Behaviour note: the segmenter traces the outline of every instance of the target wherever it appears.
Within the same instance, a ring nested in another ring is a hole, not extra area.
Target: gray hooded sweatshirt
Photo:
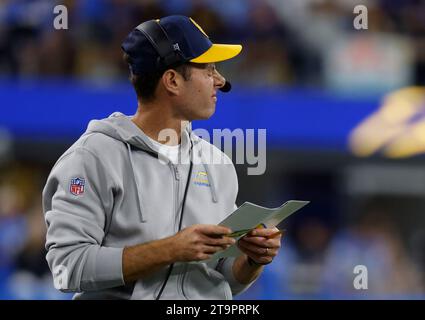
[[[190,126],[182,133],[181,148],[181,161],[175,164],[163,157],[157,158],[159,150],[139,128],[126,116],[120,113],[114,113],[107,119],[91,121],[86,132],[61,156],[51,171],[43,192],[43,207],[47,226],[46,245],[47,253],[46,258],[53,275],[55,287],[65,292],[76,292],[73,299],[155,299],[166,277],[168,266],[133,283],[125,284],[123,279],[122,262],[123,248],[171,236],[178,232],[183,197],[189,171],[189,151],[192,145],[193,167],[188,189],[182,225],[182,229],[194,224],[217,224],[236,208],[235,202],[238,190],[237,176],[231,160],[217,148],[191,132]],[[252,284],[242,285],[233,277],[232,268],[234,257],[217,261],[176,263],[160,299],[229,299],[248,288]],[[212,164],[212,159],[222,159],[221,164]]]

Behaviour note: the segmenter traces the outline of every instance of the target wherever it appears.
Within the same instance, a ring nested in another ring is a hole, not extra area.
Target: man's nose
[[[216,70],[215,69],[214,78],[214,86],[218,88],[218,89],[222,88],[225,84],[226,83],[226,79]]]

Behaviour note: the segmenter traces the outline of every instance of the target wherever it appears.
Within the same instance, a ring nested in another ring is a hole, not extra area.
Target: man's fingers
[[[269,239],[262,237],[244,237],[238,241],[244,241],[255,245],[260,247],[269,248],[280,248],[280,238]]]
[[[260,256],[271,256],[273,257],[277,255],[277,251],[276,248],[264,247],[258,246],[247,242],[241,241],[238,244],[240,248],[243,248],[249,251],[250,252]]]
[[[272,255],[268,255],[258,254],[257,252],[249,250],[248,248],[241,246],[240,247],[241,251],[259,263],[268,263],[272,262],[274,256]]]
[[[279,232],[279,229],[275,227],[273,228],[257,228],[253,230],[248,234],[252,236],[269,237],[275,235]]]
[[[198,228],[198,230],[202,233],[206,235],[213,236],[221,236],[226,235],[231,233],[231,229],[223,226],[213,225],[199,225]]]
[[[235,239],[228,237],[224,236],[218,237],[211,237],[205,236],[204,239],[204,243],[208,245],[215,246],[226,246],[233,245],[236,241]]]
[[[203,250],[204,253],[209,254],[213,254],[220,251],[224,250],[228,248],[228,246],[205,246]]]

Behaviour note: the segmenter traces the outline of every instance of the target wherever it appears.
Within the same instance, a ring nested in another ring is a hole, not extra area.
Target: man
[[[129,34],[122,45],[131,73],[131,80],[138,97],[137,113],[132,118],[116,112],[105,120],[91,121],[85,134],[62,155],[52,170],[43,192],[43,203],[47,228],[46,247],[48,252],[46,257],[58,288],[66,292],[77,292],[74,299],[228,299],[248,288],[261,272],[264,264],[270,263],[280,248],[280,237],[267,238],[278,229],[258,229],[243,238],[238,244],[243,253],[238,258],[210,259],[213,254],[234,244],[235,240],[228,236],[232,230],[216,225],[234,210],[238,187],[236,173],[232,162],[222,152],[191,132],[190,120],[207,119],[215,112],[217,89],[228,90],[229,85],[216,69],[214,63],[234,57],[242,50],[240,45],[215,45],[192,19],[182,16],[170,16],[159,20],[151,20],[140,25]],[[217,155],[225,158],[225,163],[213,164],[209,161]],[[170,131],[176,133],[177,139],[171,139]],[[168,145],[164,139],[164,132],[168,132]]]

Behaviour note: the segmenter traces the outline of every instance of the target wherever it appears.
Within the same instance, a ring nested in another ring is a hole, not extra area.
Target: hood
[[[94,133],[101,133],[120,141],[135,148],[154,153],[158,156],[159,148],[150,141],[148,136],[134,123],[131,121],[131,117],[123,114],[119,112],[115,112],[105,119],[99,120],[91,120],[85,134]],[[186,154],[190,147],[190,142],[189,137],[192,137],[191,122],[183,133],[181,141],[182,154]]]

